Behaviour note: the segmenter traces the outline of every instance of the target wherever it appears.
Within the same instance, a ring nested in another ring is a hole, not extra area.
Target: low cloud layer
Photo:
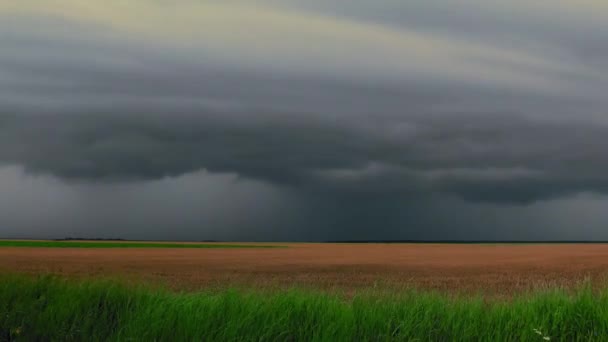
[[[1,4],[0,13],[0,181],[7,190],[0,193],[1,233],[6,236],[123,235],[128,238],[298,240],[346,239],[519,239],[604,238],[597,230],[604,214],[593,209],[608,191],[607,132],[608,51],[603,44],[608,38],[607,6],[598,1],[548,3],[459,1],[449,2],[354,1],[344,6],[324,1],[285,1],[185,2],[179,5],[162,2],[80,2],[68,0],[46,0]],[[581,213],[579,220],[563,219],[563,213]],[[590,227],[580,232],[577,221]]]

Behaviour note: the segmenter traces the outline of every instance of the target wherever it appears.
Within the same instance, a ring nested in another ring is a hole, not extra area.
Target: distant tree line
[[[125,239],[119,238],[87,238],[69,237],[64,237],[66,238],[54,239],[54,241],[126,241]]]

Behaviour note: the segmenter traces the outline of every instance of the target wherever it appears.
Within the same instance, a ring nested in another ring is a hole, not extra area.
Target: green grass
[[[53,241],[23,240],[0,240],[0,247],[36,247],[59,248],[279,248],[284,246],[269,245],[233,244],[216,244],[194,243],[177,243],[155,242],[109,242],[87,241]]]
[[[50,277],[0,276],[0,340],[115,341],[401,341],[545,341],[533,329],[538,329],[554,341],[608,341],[608,291],[597,293],[586,287],[571,295],[557,290],[515,298],[509,301],[485,301],[479,297],[451,298],[438,294],[411,291],[391,294],[367,293],[348,298],[341,295],[297,290],[268,292],[230,290],[193,293],[177,293],[161,289],[101,280],[71,281]]]

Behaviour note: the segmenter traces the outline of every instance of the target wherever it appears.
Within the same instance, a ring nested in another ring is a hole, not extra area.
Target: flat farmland
[[[608,245],[604,244],[402,244],[343,244],[281,243],[285,248],[100,248],[52,248],[0,247],[0,270],[7,273],[54,274],[71,277],[118,277],[166,284],[175,289],[190,290],[212,287],[242,286],[267,287],[299,287],[321,289],[357,290],[368,288],[384,288],[391,289],[407,287],[453,293],[469,293],[482,292],[488,295],[506,295],[538,289],[558,287],[573,288],[586,281],[595,286],[604,286],[608,275]]]

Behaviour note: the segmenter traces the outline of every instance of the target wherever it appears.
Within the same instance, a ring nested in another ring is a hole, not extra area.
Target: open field
[[[25,340],[138,340],[288,341],[604,341],[608,339],[608,244],[504,244],[500,245],[416,244],[263,244],[282,248],[219,248],[222,244],[209,244],[218,248],[159,248],[151,244],[146,248],[108,248],[0,247],[0,341]]]
[[[166,284],[175,289],[193,290],[211,287],[241,286],[270,287],[299,287],[321,289],[355,290],[373,288],[401,289],[405,287],[464,293],[482,292],[486,295],[506,296],[534,289],[550,287],[574,288],[586,279],[595,287],[603,287],[608,274],[608,244],[467,245],[449,244],[275,244],[288,248],[249,249],[123,248],[108,249],[88,248],[0,248],[0,271],[33,274],[53,273],[72,277],[105,276],[135,279]]]
[[[608,337],[608,292],[593,293],[589,288],[583,288],[573,295],[558,291],[551,291],[515,298],[509,301],[487,301],[472,297],[449,298],[443,295],[407,291],[393,294],[368,292],[349,298],[323,292],[298,291],[272,292],[224,290],[219,292],[175,293],[156,288],[128,285],[105,281],[67,281],[49,277],[35,278],[0,276],[0,340],[175,341],[543,341],[605,341]]]

